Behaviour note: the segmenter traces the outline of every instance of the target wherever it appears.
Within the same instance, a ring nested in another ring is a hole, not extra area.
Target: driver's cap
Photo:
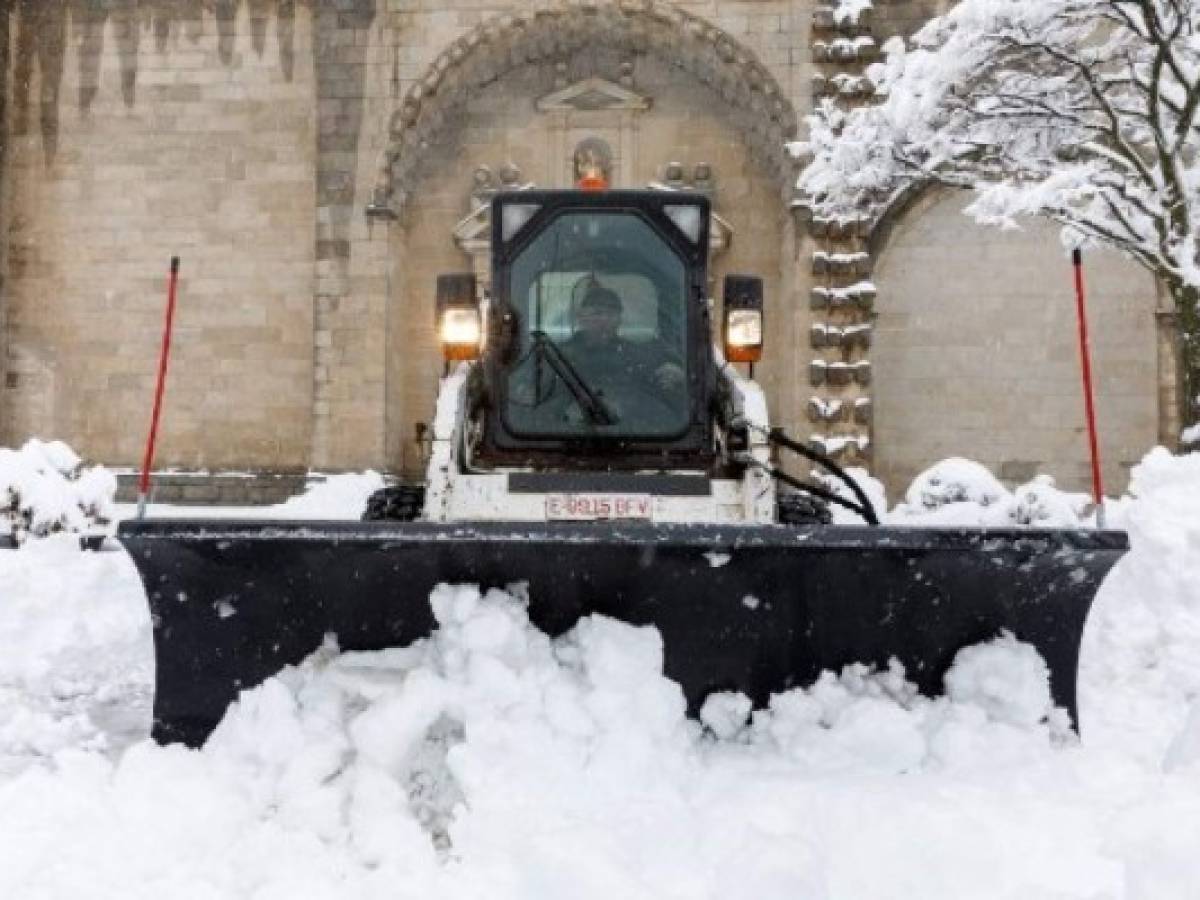
[[[586,292],[580,304],[580,309],[591,309],[621,312],[624,307],[618,294],[610,289],[597,285],[592,285]]]

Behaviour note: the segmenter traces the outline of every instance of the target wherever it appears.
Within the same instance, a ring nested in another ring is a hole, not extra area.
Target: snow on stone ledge
[[[873,0],[836,0],[833,4],[833,13],[835,21],[839,23],[856,24],[864,12],[873,9]]]

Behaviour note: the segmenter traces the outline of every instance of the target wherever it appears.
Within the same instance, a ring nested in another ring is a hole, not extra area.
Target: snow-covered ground
[[[147,742],[152,666],[149,623],[135,569],[122,552],[82,553],[69,534],[27,540],[19,550],[0,551],[0,898],[200,898],[785,898],[789,900],[999,898],[1182,900],[1200,896],[1200,510],[1200,455],[1177,457],[1156,450],[1136,469],[1130,496],[1110,503],[1110,523],[1129,529],[1134,548],[1104,584],[1088,625],[1081,674],[1082,740],[1065,735],[1050,712],[1043,664],[1023,646],[1003,639],[960,656],[943,698],[919,698],[896,672],[872,673],[853,667],[751,715],[740,697],[714,697],[698,722],[686,719],[679,688],[662,677],[658,633],[596,617],[554,642],[529,625],[520,598],[461,586],[440,588],[430,599],[441,627],[427,642],[378,654],[339,654],[330,648],[243,696],[201,752]],[[970,463],[950,459],[922,477],[889,516],[893,521],[1070,524],[1086,518],[1085,500],[1039,482],[1011,493]],[[271,515],[354,518],[378,478],[371,474],[333,479]],[[94,499],[90,489],[42,496],[44,505]]]

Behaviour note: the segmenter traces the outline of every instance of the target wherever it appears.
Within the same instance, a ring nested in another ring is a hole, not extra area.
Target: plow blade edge
[[[372,650],[405,645],[430,634],[435,624],[427,597],[438,583],[474,583],[486,588],[528,582],[532,623],[552,636],[568,631],[582,616],[597,613],[662,632],[665,674],[681,685],[693,712],[713,690],[740,690],[762,706],[772,693],[813,682],[821,672],[857,662],[884,666],[895,656],[924,694],[940,694],[943,676],[959,649],[1008,631],[1037,648],[1049,666],[1053,699],[1076,717],[1076,667],[1084,622],[1100,582],[1128,545],[1123,532],[1019,530],[616,524],[431,524],[150,520],[122,523],[118,537],[132,555],[146,590],[154,626],[156,669],[153,736],[161,742],[202,743],[240,690],[255,686],[285,666],[299,662],[332,633],[343,650]]]

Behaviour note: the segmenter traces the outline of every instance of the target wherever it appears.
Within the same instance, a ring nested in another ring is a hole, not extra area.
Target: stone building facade
[[[1086,483],[1069,268],[1048,226],[1003,234],[970,225],[954,195],[924,195],[884,223],[821,223],[808,218],[793,193],[797,164],[786,151],[817,96],[869,103],[863,71],[887,36],[909,32],[944,4],[931,0],[878,0],[859,17],[817,0],[542,0],[533,4],[470,0],[6,0],[0,10],[0,446],[35,436],[63,438],[92,459],[116,466],[136,465],[145,439],[162,325],[168,259],[182,257],[180,300],[157,464],[193,475],[194,497],[287,483],[289,474],[367,468],[418,473],[441,364],[433,333],[433,284],[438,272],[486,271],[486,198],[505,185],[569,186],[574,149],[598,138],[611,150],[616,187],[690,187],[708,192],[714,204],[714,292],[726,272],[760,273],[767,287],[768,349],[759,371],[777,421],[851,464],[868,465],[896,491],[921,467],[948,454],[975,457],[1012,480],[1047,470],[1073,488]],[[1111,482],[1123,484],[1125,468],[1174,429],[1170,320],[1150,278],[1126,260],[1099,255],[1090,261],[1104,454]]]

